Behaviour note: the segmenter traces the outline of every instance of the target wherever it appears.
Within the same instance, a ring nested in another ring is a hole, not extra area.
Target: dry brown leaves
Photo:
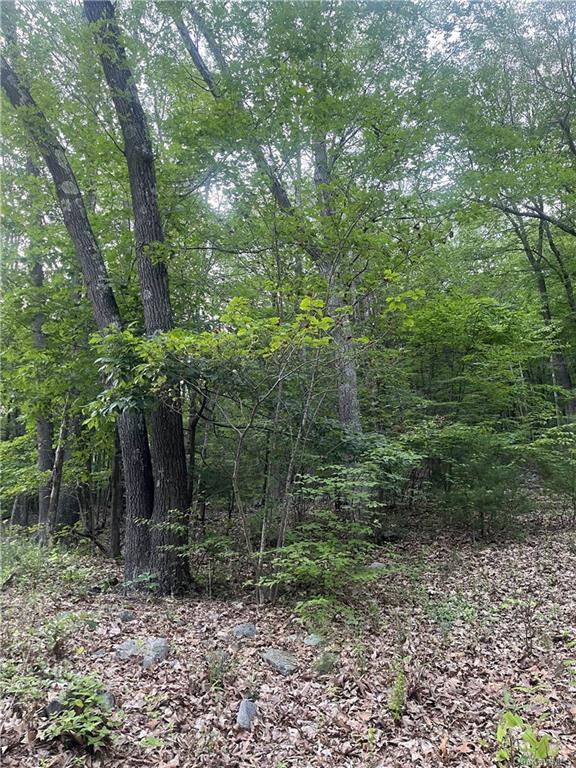
[[[40,710],[24,715],[13,701],[2,702],[0,731],[3,767],[8,768],[53,768],[77,765],[100,767],[151,766],[162,768],[291,768],[386,768],[454,766],[464,768],[494,766],[495,730],[506,700],[521,708],[524,718],[550,734],[561,750],[559,765],[576,765],[576,672],[568,666],[576,655],[576,538],[572,532],[551,532],[522,544],[483,547],[415,544],[382,551],[377,558],[385,561],[395,551],[399,573],[383,575],[363,591],[364,604],[370,595],[378,622],[371,629],[342,625],[332,632],[327,647],[339,655],[340,663],[332,675],[317,678],[311,665],[320,651],[303,645],[304,631],[285,608],[260,608],[247,601],[169,600],[129,602],[117,595],[101,595],[78,600],[72,596],[46,596],[42,602],[43,620],[61,610],[88,611],[100,622],[94,631],[82,626],[68,644],[66,663],[78,673],[97,675],[114,695],[124,717],[110,749],[91,756],[60,744],[39,742]],[[117,660],[113,648],[125,639],[147,636],[168,637],[172,649],[168,660],[145,673],[136,659]],[[268,646],[280,647],[299,656],[299,673],[282,679],[261,661],[261,652]],[[3,595],[8,632],[29,621],[25,596],[16,585]],[[391,686],[401,659],[406,672],[407,701],[400,721],[395,724],[388,705]],[[239,731],[234,722],[241,697],[257,695],[258,719],[252,732]],[[217,649],[226,649],[231,655],[220,688],[211,681],[206,658]],[[235,624],[254,620],[259,630],[255,639],[234,640],[229,632]],[[139,619],[126,624],[117,619],[121,607],[134,607]]]

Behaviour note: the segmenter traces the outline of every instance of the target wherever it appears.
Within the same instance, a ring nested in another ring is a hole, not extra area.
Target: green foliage
[[[380,520],[379,510],[401,499],[406,482],[411,470],[420,464],[422,457],[416,452],[400,442],[387,439],[382,436],[368,434],[357,440],[355,448],[358,453],[357,459],[348,464],[325,465],[317,475],[300,476],[298,490],[302,497],[316,504],[325,504],[329,501],[336,513],[354,520],[361,520],[369,526],[377,524]],[[369,533],[367,528],[362,534]]]
[[[303,523],[290,532],[290,543],[269,553],[268,560],[271,574],[261,577],[259,584],[263,587],[280,586],[293,594],[306,594],[321,597],[336,597],[343,594],[352,583],[371,579],[374,575],[365,569],[365,562],[373,546],[366,539],[370,532],[369,527],[350,522],[344,522],[331,512],[317,512],[309,522]]]
[[[43,731],[44,738],[55,739],[72,740],[81,745],[89,748],[96,749],[103,747],[119,721],[112,714],[104,696],[102,685],[97,679],[89,676],[74,676],[70,678],[63,696],[63,709],[51,716],[48,724]]]
[[[394,721],[399,724],[405,709],[407,696],[407,688],[406,675],[403,661],[397,662],[394,679],[388,693],[388,709]]]
[[[427,454],[430,468],[431,482],[442,511],[450,524],[470,529],[484,536],[504,530],[511,530],[521,512],[527,508],[527,501],[521,490],[521,465],[511,436],[505,433],[498,433],[486,426],[437,422],[420,431],[416,431],[412,437],[418,445],[422,440],[421,450]]]
[[[81,591],[95,581],[102,581],[102,568],[95,565],[93,559],[85,557],[76,550],[58,542],[47,547],[39,547],[33,536],[33,529],[22,530],[18,527],[4,525],[2,529],[1,550],[1,583],[12,577],[21,585],[38,586],[48,591],[60,589],[63,585]]]
[[[548,488],[567,497],[573,514],[576,515],[576,424],[566,424],[548,428],[539,435],[529,444],[525,448],[524,458],[535,467]]]
[[[505,711],[502,715],[496,734],[496,739],[499,746],[495,758],[498,763],[505,766],[530,766],[534,768],[554,765],[558,750],[552,743],[551,738],[548,734],[538,735],[537,731],[518,714],[511,711]]]
[[[13,697],[23,707],[42,699],[52,682],[50,672],[42,662],[38,660],[34,666],[30,666],[7,659],[0,663],[0,698]]]
[[[200,582],[205,582],[209,595],[211,595],[214,585],[225,582],[229,569],[230,562],[238,556],[233,547],[231,537],[226,535],[214,532],[206,535],[193,545],[191,553],[192,561],[195,566],[194,571]]]
[[[467,623],[471,623],[477,618],[478,612],[477,605],[458,596],[454,596],[442,601],[428,602],[426,606],[427,613],[446,631],[450,630],[456,621],[461,621]]]
[[[72,637],[80,626],[86,625],[91,629],[95,629],[98,623],[86,612],[75,613],[69,612],[65,612],[56,615],[54,618],[43,624],[38,635],[46,645],[49,654],[53,655],[58,660],[63,659],[65,654],[67,641]]]
[[[234,666],[234,662],[232,657],[226,650],[220,649],[207,654],[206,659],[206,670],[209,683],[212,689],[217,690],[223,690]]]

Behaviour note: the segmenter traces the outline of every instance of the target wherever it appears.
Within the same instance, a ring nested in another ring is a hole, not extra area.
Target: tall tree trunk
[[[68,430],[68,417],[69,403],[67,398],[63,410],[58,440],[54,456],[54,463],[51,481],[51,489],[48,510],[47,528],[40,529],[40,539],[41,543],[46,543],[47,539],[52,538],[56,530],[56,524],[58,507],[64,464],[66,441]]]
[[[38,468],[41,473],[47,473],[52,469],[54,460],[53,441],[53,426],[49,419],[43,414],[39,413],[36,418],[36,435],[38,454]],[[38,522],[40,529],[46,528],[48,521],[48,509],[51,489],[49,477],[45,474],[45,479],[40,481],[38,491]],[[44,313],[40,310],[34,314],[32,322],[32,333],[34,347],[40,351],[45,349],[47,344],[47,338],[43,328],[45,317]],[[34,252],[31,270],[31,283],[38,293],[42,290],[44,282],[43,264]],[[37,170],[29,161],[28,165],[29,169],[34,176],[38,176]],[[37,296],[38,302],[41,297]]]
[[[75,249],[82,271],[97,328],[102,332],[109,328],[121,329],[121,318],[105,265],[86,212],[84,201],[63,148],[54,132],[32,98],[28,90],[3,56],[1,60],[1,83],[6,96],[17,112],[23,126],[41,154],[51,175],[66,227]],[[125,574],[129,580],[149,571],[149,528],[139,522],[151,519],[153,506],[153,485],[150,456],[145,422],[142,412],[127,411],[118,416],[118,422],[126,486],[127,512],[127,538],[131,544],[126,547]]]
[[[552,328],[552,318],[546,281],[541,265],[533,260],[532,265],[540,299],[542,317],[547,328]],[[555,383],[567,390],[572,389],[572,382],[569,370],[564,356],[560,351],[556,350],[551,355],[551,359],[554,370],[555,378]]]
[[[114,6],[107,0],[84,0],[84,10],[88,21],[94,23],[94,35],[99,47],[100,59],[122,132],[130,185],[140,285],[146,331],[149,335],[170,330],[173,326],[167,271],[163,258],[165,252],[164,237],[158,201],[153,151],[145,115],[141,105],[134,78],[128,64],[119,29],[115,21]],[[177,382],[171,382],[153,405],[151,415],[151,448],[155,482],[152,532],[152,561],[161,592],[182,593],[191,583],[187,552],[188,526],[188,489],[184,435],[181,404]]]
[[[334,273],[337,259],[329,259],[326,254],[321,260],[320,269],[326,280],[327,286],[327,310],[334,320],[332,335],[335,348],[336,381],[340,422],[348,432],[361,433],[360,411],[358,393],[356,365],[354,354],[353,335],[350,316],[338,291]],[[333,216],[330,169],[325,135],[320,135],[313,140],[314,160],[314,182],[322,218],[329,221]]]
[[[197,430],[198,424],[207,405],[207,397],[203,395],[201,404],[196,409],[196,398],[194,393],[192,392],[189,399],[188,436],[188,455],[188,507],[191,507],[193,501],[196,469],[196,446]]]
[[[353,331],[348,311],[343,309],[344,303],[340,297],[335,291],[331,290],[328,295],[327,308],[329,313],[334,319],[335,323],[332,330],[332,336],[335,347],[335,365],[337,377],[337,386],[339,417],[341,424],[347,431],[358,434],[362,432],[357,379],[357,369],[353,339]]]
[[[114,439],[114,451],[111,480],[111,498],[110,505],[111,509],[110,522],[110,555],[114,558],[119,558],[121,554],[121,528],[122,506],[122,487],[121,464],[121,453],[120,442],[118,434],[118,430],[116,427]]]
[[[548,329],[553,330],[553,321],[546,279],[542,266],[543,254],[543,245],[545,222],[540,220],[539,224],[538,239],[536,247],[532,247],[525,227],[520,217],[506,214],[522,244],[526,256],[534,275],[539,297],[541,312],[544,324]],[[572,382],[568,366],[562,351],[556,348],[550,355],[551,376],[554,385],[568,391],[572,390]],[[562,409],[567,417],[572,417],[576,412],[576,401],[574,397],[569,396],[562,398]],[[555,394],[555,400],[559,399]]]
[[[550,226],[547,222],[545,226],[548,242],[551,250],[557,262],[559,274],[564,287],[567,302],[574,319],[576,319],[576,300],[574,292],[573,282],[571,276],[566,267],[564,258],[552,235]]]

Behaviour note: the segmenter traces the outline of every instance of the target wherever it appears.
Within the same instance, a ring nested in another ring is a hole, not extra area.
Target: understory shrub
[[[435,424],[425,433],[421,430],[419,439],[423,439],[430,469],[431,490],[448,525],[469,530],[483,537],[499,532],[512,530],[518,514],[527,509],[528,503],[522,491],[522,469],[518,456],[517,448],[511,435],[495,432],[487,427],[456,422],[448,425]]]
[[[515,712],[505,711],[502,715],[496,734],[496,739],[499,746],[495,756],[498,765],[513,768],[517,766],[545,767],[554,765],[558,754],[558,748],[552,744],[551,737],[547,734],[539,734],[536,729]]]
[[[525,456],[533,465],[547,488],[566,497],[570,505],[572,515],[576,518],[576,424],[572,423],[548,428],[526,447]]]
[[[339,597],[352,583],[372,578],[373,574],[365,568],[366,562],[373,545],[368,541],[371,531],[369,526],[341,520],[331,511],[317,511],[309,521],[301,524],[291,531],[286,545],[271,551],[268,555],[268,573],[260,578],[259,585],[264,588],[279,587],[292,594],[322,597]]]
[[[106,700],[105,691],[101,682],[94,677],[72,675],[65,690],[60,699],[62,706],[61,710],[51,715],[49,722],[43,732],[44,739],[70,739],[85,747],[98,748],[103,746],[117,724],[117,719],[111,711],[111,704]]]

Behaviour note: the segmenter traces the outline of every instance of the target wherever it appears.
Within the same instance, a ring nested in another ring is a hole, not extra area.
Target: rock
[[[167,658],[169,651],[169,642],[164,638],[151,638],[147,641],[143,661],[143,669],[150,669],[155,664],[161,662]]]
[[[166,638],[149,638],[145,640],[128,639],[116,647],[116,655],[121,659],[126,659],[135,656],[140,656],[144,658],[142,662],[144,669],[150,669],[153,665],[166,659],[169,652],[169,644]]]
[[[55,698],[47,702],[44,712],[48,718],[52,716],[60,713],[66,709],[66,705],[64,701],[59,698]]]
[[[320,635],[312,633],[306,636],[303,641],[305,645],[312,647],[317,647],[323,643],[323,639]]]
[[[279,649],[269,648],[264,653],[262,657],[275,671],[284,676],[294,673],[298,668],[298,660],[293,654]]]
[[[401,531],[390,529],[378,530],[375,535],[376,543],[380,544],[389,543],[397,543],[403,541],[404,537]]]
[[[137,619],[137,615],[133,610],[127,609],[123,609],[118,616],[119,620],[123,622],[129,622],[133,621]]]
[[[104,691],[102,694],[102,708],[106,710],[112,710],[116,705],[116,700],[114,695],[108,691]]]
[[[314,664],[314,670],[319,675],[326,675],[331,673],[336,667],[338,663],[338,658],[336,655],[329,652],[323,652],[316,660]]]
[[[366,567],[370,570],[376,570],[385,569],[388,567],[387,564],[379,561],[375,561]]]
[[[236,626],[232,629],[232,633],[234,637],[239,638],[254,638],[257,630],[255,624],[251,623],[243,623]]]
[[[249,699],[242,699],[237,715],[236,723],[242,730],[251,730],[253,722],[257,715],[257,709],[255,703]]]
[[[125,641],[116,647],[116,655],[121,659],[126,659],[132,656],[140,656],[143,652],[143,644],[136,640],[130,639]]]

